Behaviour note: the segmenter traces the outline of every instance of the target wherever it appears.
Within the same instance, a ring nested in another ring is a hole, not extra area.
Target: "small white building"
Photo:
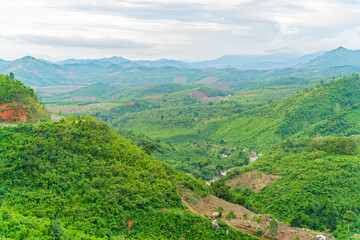
[[[317,235],[316,238],[318,240],[326,240],[327,238],[325,236],[321,235]]]

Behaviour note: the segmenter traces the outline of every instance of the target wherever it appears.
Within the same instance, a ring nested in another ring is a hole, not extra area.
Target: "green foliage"
[[[229,143],[236,144],[264,151],[269,150],[272,145],[276,144],[289,137],[294,136],[302,132],[301,136],[315,136],[317,132],[328,134],[336,133],[338,135],[342,134],[354,126],[356,121],[352,122],[346,119],[341,117],[341,113],[353,108],[360,104],[359,78],[357,74],[351,77],[346,77],[311,89],[282,100],[276,103],[273,103],[251,110],[232,118],[212,122],[206,125],[203,131],[207,133],[207,137],[215,140],[220,136]],[[326,121],[320,125],[320,121]],[[349,130],[348,134],[354,134]]]
[[[348,155],[353,155],[358,154],[358,146],[354,139],[348,138],[342,138],[326,137],[328,138],[320,139],[315,139],[309,143],[308,148],[309,146],[309,151],[314,151],[316,150],[323,151],[329,154]]]
[[[39,104],[39,100],[33,89],[24,85],[23,83],[14,79],[14,74],[6,75],[0,75],[0,104],[9,104],[6,109],[17,109],[22,108],[26,109],[27,117],[27,121],[47,120],[49,117],[45,107]]]
[[[60,221],[56,220],[52,220],[54,221],[51,221],[51,234],[54,239],[55,240],[60,240],[64,233],[64,230]]]
[[[224,211],[224,210],[220,205],[216,210],[218,212],[220,213],[218,214],[222,214]]]
[[[358,219],[360,206],[358,201],[360,197],[358,189],[360,189],[360,158],[357,154],[357,145],[354,139],[341,137],[341,138],[328,137],[315,139],[291,139],[284,141],[277,149],[272,149],[270,153],[253,163],[249,169],[256,169],[269,174],[283,176],[258,192],[249,192],[246,199],[258,212],[270,214],[281,220],[289,223],[295,227],[303,227],[323,231],[327,229],[340,239],[348,239],[350,235],[357,232],[356,227],[359,223]],[[244,195],[246,189],[234,189],[227,193],[229,196]],[[238,172],[228,174],[227,179],[232,178],[244,173],[246,169]],[[349,223],[350,232],[346,232]]]
[[[255,233],[256,235],[261,236],[264,234],[264,230],[260,228],[256,230]]]
[[[225,200],[230,201],[233,199],[233,196],[230,190],[230,186],[225,185],[225,181],[224,180],[220,180],[218,181],[212,182],[211,185],[214,195]]]
[[[22,125],[4,128],[0,132],[0,205],[0,232],[7,238],[20,239],[33,238],[50,239],[114,239],[118,238],[147,239],[212,238],[222,238],[228,229],[231,239],[254,239],[247,235],[232,229],[220,222],[221,230],[216,230],[211,227],[211,220],[186,211],[179,195],[178,188],[187,188],[202,196],[207,195],[207,186],[190,176],[178,172],[154,160],[148,155],[111,130],[107,125],[89,117],[69,117],[66,121],[36,125]],[[134,221],[129,231],[128,221]]]
[[[358,216],[353,212],[351,211],[346,211],[346,212],[343,217],[343,219],[349,222],[355,222],[359,220]]]
[[[236,213],[235,215],[233,211],[231,211],[226,215],[226,219],[231,220],[232,219],[236,219],[237,217]]]
[[[190,173],[194,176],[206,180],[210,180],[221,171],[229,168],[243,166],[249,164],[249,152],[224,145],[207,144],[204,142],[194,142],[189,144],[185,144],[176,145],[172,144],[168,141],[155,140],[141,134],[137,134],[132,131],[119,130],[119,133],[132,141],[136,145],[137,145],[149,154],[150,152],[157,159],[162,162],[171,165],[176,169],[188,173]]]
[[[12,76],[2,75],[0,73],[0,104],[7,103],[18,102],[23,101],[24,98],[32,98],[37,99],[35,92],[29,87],[27,87],[22,83],[13,79],[13,74]]]
[[[198,90],[203,93],[208,97],[225,96],[229,95],[230,94],[232,93],[230,91],[226,91],[218,89],[212,88],[205,86],[203,86],[198,89]]]
[[[270,235],[274,238],[277,237],[278,233],[278,224],[276,220],[274,219],[272,219],[269,226],[269,231]]]

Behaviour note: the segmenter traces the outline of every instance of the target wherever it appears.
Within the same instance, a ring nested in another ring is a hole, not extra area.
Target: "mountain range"
[[[133,61],[120,57],[116,57],[97,59],[70,59],[59,62],[52,62],[28,56],[12,61],[0,60],[0,73],[7,74],[12,71],[18,79],[31,86],[68,85],[83,83],[104,82],[112,84],[133,84],[181,82],[202,82],[206,83],[227,82],[243,82],[269,80],[276,79],[285,76],[298,76],[310,78],[322,78],[358,72],[360,65],[360,52],[341,47],[324,53],[317,53],[301,56],[294,54],[244,55],[231,55],[208,61],[190,63],[182,61],[163,59],[152,61],[145,60]]]

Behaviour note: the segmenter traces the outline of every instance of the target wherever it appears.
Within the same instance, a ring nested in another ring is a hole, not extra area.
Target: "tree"
[[[346,212],[343,216],[343,218],[349,222],[356,222],[358,219],[357,215],[353,212],[351,211],[346,211]]]
[[[60,240],[64,233],[64,230],[60,221],[56,220],[54,220],[51,222],[51,226],[52,236],[53,236],[55,240]]]
[[[12,72],[9,73],[9,78],[12,79],[14,79],[14,73]]]
[[[270,222],[269,231],[270,234],[273,238],[277,237],[278,231],[278,224],[276,220],[274,219]]]

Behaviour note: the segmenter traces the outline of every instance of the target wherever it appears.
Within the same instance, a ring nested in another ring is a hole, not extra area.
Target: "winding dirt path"
[[[194,209],[191,205],[187,203],[183,197],[181,197],[182,202],[188,207],[190,211],[196,214],[198,214],[202,216],[203,216],[205,215],[201,214]]]

